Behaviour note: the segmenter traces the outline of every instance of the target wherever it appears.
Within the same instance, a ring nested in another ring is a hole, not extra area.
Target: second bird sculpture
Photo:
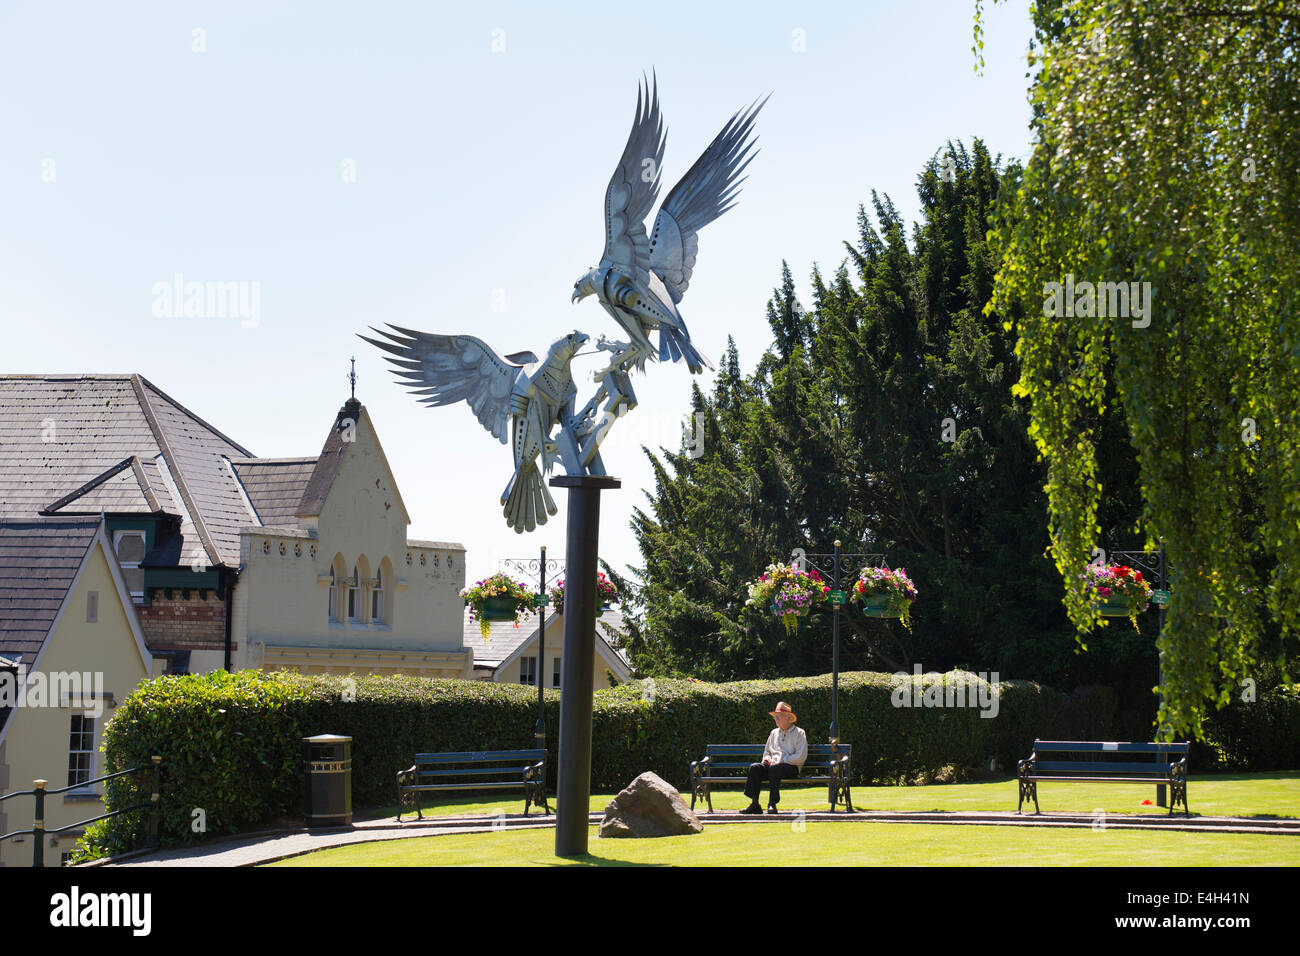
[[[601,343],[615,352],[608,367],[592,374],[598,382],[610,371],[634,367],[643,372],[646,360],[656,355],[648,336],[651,330],[659,329],[658,358],[663,361],[685,359],[692,374],[714,366],[694,348],[684,320],[677,307],[686,292],[696,261],[699,231],[732,207],[743,179],[738,177],[756,153],[749,137],[754,119],[767,98],[735,114],[669,194],[656,216],[651,234],[646,235],[645,220],[658,196],[660,167],[666,140],[655,83],[639,89],[636,116],[621,158],[607,188],[605,200],[605,248],[600,262],[574,282],[573,303],[594,293],[603,307],[631,337],[631,342]]]
[[[531,351],[502,356],[476,336],[426,333],[389,325],[393,332],[371,329],[389,341],[360,337],[388,352],[396,374],[429,406],[442,406],[465,400],[485,429],[502,443],[512,445],[515,469],[500,499],[507,522],[517,532],[532,531],[558,510],[540,472],[550,473],[554,460],[562,455],[574,458],[569,470],[577,474],[576,447],[568,438],[577,390],[571,375],[571,360],[589,337],[577,330],[554,342],[540,368],[530,376],[524,368],[539,361]],[[549,438],[555,424],[563,426],[559,442]]]

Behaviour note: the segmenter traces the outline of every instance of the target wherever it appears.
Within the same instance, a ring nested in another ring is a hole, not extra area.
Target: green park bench
[[[541,807],[544,813],[550,813],[546,793],[546,752],[540,749],[528,750],[416,754],[413,765],[397,774],[399,823],[403,813],[414,807],[418,819],[422,819],[421,794],[431,792],[522,788],[525,797],[524,813],[526,817],[532,804]]]
[[[704,800],[712,813],[711,789],[714,784],[744,783],[751,764],[761,762],[766,747],[762,744],[711,744],[706,746],[706,755],[700,760],[692,761],[690,767],[693,809],[697,799]],[[832,813],[841,801],[848,812],[853,812],[850,790],[850,768],[851,744],[840,743],[835,754],[830,744],[809,744],[807,758],[797,777],[781,781],[781,790],[794,786],[817,784],[827,785]]]
[[[1043,781],[1165,784],[1170,787],[1169,814],[1181,803],[1188,814],[1186,792],[1188,743],[1134,742],[1081,742],[1036,740],[1030,756],[1018,762],[1019,793],[1018,814],[1026,801],[1032,799],[1038,814],[1037,784]]]

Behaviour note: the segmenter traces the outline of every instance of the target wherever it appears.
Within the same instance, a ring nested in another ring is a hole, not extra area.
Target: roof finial
[[[355,357],[352,357],[351,362],[351,370],[348,376],[348,378],[351,384],[351,398],[355,400],[355,387],[357,379],[355,368]]]

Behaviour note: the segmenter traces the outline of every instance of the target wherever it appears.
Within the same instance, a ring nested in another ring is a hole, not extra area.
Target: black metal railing
[[[157,846],[160,805],[161,756],[152,756],[151,765],[128,769],[53,790],[46,789],[47,780],[34,780],[34,789],[15,792],[0,796],[0,802],[25,796],[34,796],[33,827],[0,835],[0,842],[12,838],[29,835],[33,836],[33,868],[44,868],[44,843],[46,834],[57,834],[125,813],[149,810],[149,846]],[[45,798],[73,791],[80,791],[89,786],[112,779],[147,772],[151,772],[151,790],[148,802],[119,809],[57,828],[46,828],[45,823]]]

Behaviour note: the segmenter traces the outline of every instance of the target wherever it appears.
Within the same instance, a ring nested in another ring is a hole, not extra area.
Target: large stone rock
[[[700,833],[704,826],[683,800],[678,791],[651,771],[637,777],[608,804],[599,832],[599,837],[656,837]]]

